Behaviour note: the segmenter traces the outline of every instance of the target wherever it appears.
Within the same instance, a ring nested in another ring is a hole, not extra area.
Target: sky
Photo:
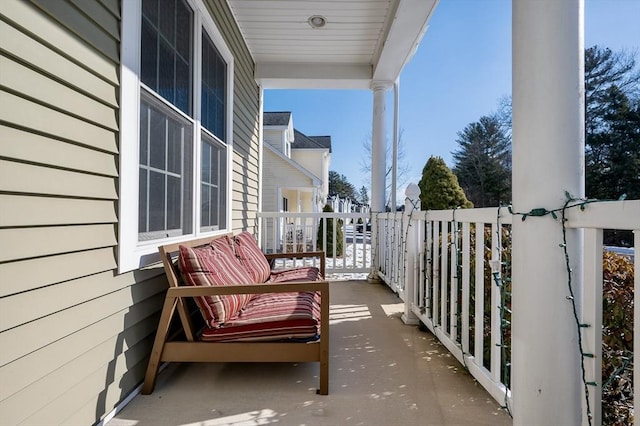
[[[430,156],[441,156],[449,166],[453,166],[451,153],[457,149],[456,136],[464,127],[497,110],[500,99],[511,95],[511,0],[441,0],[429,22],[429,27],[415,55],[403,70],[400,79],[399,112],[399,127],[402,132],[405,162],[409,170],[406,177],[407,183],[419,181],[424,165]],[[362,144],[371,139],[373,94],[368,90],[265,90],[264,111],[292,111],[294,128],[309,136],[330,135],[332,139],[332,152],[330,169],[344,175],[357,189],[370,186],[370,174],[362,170],[362,157],[369,161]],[[585,47],[597,45],[615,50],[635,51],[640,63],[640,0],[585,0]],[[389,140],[393,130],[393,90],[387,94],[387,131]],[[398,196],[401,200],[406,184],[398,189]]]

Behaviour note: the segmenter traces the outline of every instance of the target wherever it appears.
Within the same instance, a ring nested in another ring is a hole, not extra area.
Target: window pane
[[[202,166],[201,191],[201,229],[209,230],[224,228],[226,224],[226,147],[218,142],[208,134],[203,132],[202,139],[201,168]]]
[[[142,24],[142,39],[141,41],[143,52],[141,56],[141,79],[145,84],[154,89],[157,89],[158,83],[158,72],[157,68],[158,64],[158,56],[157,33],[148,21],[143,19]]]
[[[139,158],[140,164],[148,165],[149,162],[148,157],[148,142],[149,112],[149,108],[143,105],[142,104],[140,111],[140,133],[139,154]]]
[[[149,146],[150,165],[141,159],[140,165],[139,194],[139,240],[148,240],[193,233],[192,221],[193,201],[192,190],[193,180],[192,149],[193,145],[192,128],[193,124],[145,92],[141,90],[141,117],[148,115],[150,130],[144,131],[141,125],[140,140],[141,146],[145,144]]]
[[[191,115],[192,85],[191,77],[192,63],[192,45],[193,13],[183,0],[143,0],[142,15],[141,62],[141,81],[185,113]]]
[[[168,121],[168,140],[169,142],[167,151],[167,170],[173,173],[180,174],[182,167],[183,141],[184,139],[183,134],[184,128],[178,122],[172,121]]]
[[[190,104],[190,72],[189,63],[185,62],[179,58],[176,58],[175,69],[175,100],[174,104],[184,112],[191,111]]]
[[[165,162],[166,146],[166,125],[167,121],[166,116],[159,111],[151,108],[150,113],[150,137],[148,143],[149,143],[150,157],[150,165],[151,167],[163,170],[166,168]]]
[[[169,176],[167,178],[167,229],[170,230],[181,229],[181,183],[180,178]]]
[[[202,200],[201,205],[201,227],[207,227],[211,225],[210,217],[211,205],[209,186],[202,184],[201,187],[201,196]]]
[[[151,171],[149,174],[150,179],[149,182],[149,232],[165,230],[165,176],[164,174]]]
[[[140,169],[139,174],[139,218],[138,226],[139,232],[147,232],[147,215],[148,211],[147,204],[147,175],[148,171],[144,169]]]
[[[202,63],[202,84],[201,95],[202,99],[201,112],[201,117],[202,125],[210,131],[221,140],[225,141],[225,129],[224,125],[225,109],[225,98],[226,64],[213,44],[206,32],[203,32]]]
[[[184,1],[178,1],[176,5],[176,23],[178,30],[176,34],[176,49],[178,54],[186,61],[190,62],[191,52],[192,23],[191,11]]]

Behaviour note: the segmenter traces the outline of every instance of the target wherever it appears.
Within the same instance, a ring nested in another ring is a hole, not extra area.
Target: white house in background
[[[263,163],[262,210],[266,212],[320,212],[327,201],[329,165],[331,156],[331,136],[307,136],[293,128],[292,112],[264,112],[263,121]]]

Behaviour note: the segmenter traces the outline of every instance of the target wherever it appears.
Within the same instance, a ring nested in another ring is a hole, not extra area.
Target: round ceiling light
[[[318,15],[314,15],[310,17],[309,17],[308,21],[309,25],[313,28],[321,28],[325,26],[327,22],[326,18],[324,16]]]

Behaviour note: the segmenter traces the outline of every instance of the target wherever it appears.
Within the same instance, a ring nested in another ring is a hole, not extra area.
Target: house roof
[[[228,3],[256,65],[254,77],[263,88],[349,88],[368,89],[376,82],[392,83],[396,80],[405,64],[410,60],[427,29],[428,22],[439,0],[378,0],[374,1],[352,0],[325,0],[303,1],[277,0],[229,0]]]
[[[282,112],[263,112],[263,125],[268,126],[287,126],[291,119],[291,112],[287,111]]]
[[[294,136],[293,149],[328,149],[331,153],[331,136],[312,136],[310,137],[305,135],[301,132],[295,129],[294,130]]]

